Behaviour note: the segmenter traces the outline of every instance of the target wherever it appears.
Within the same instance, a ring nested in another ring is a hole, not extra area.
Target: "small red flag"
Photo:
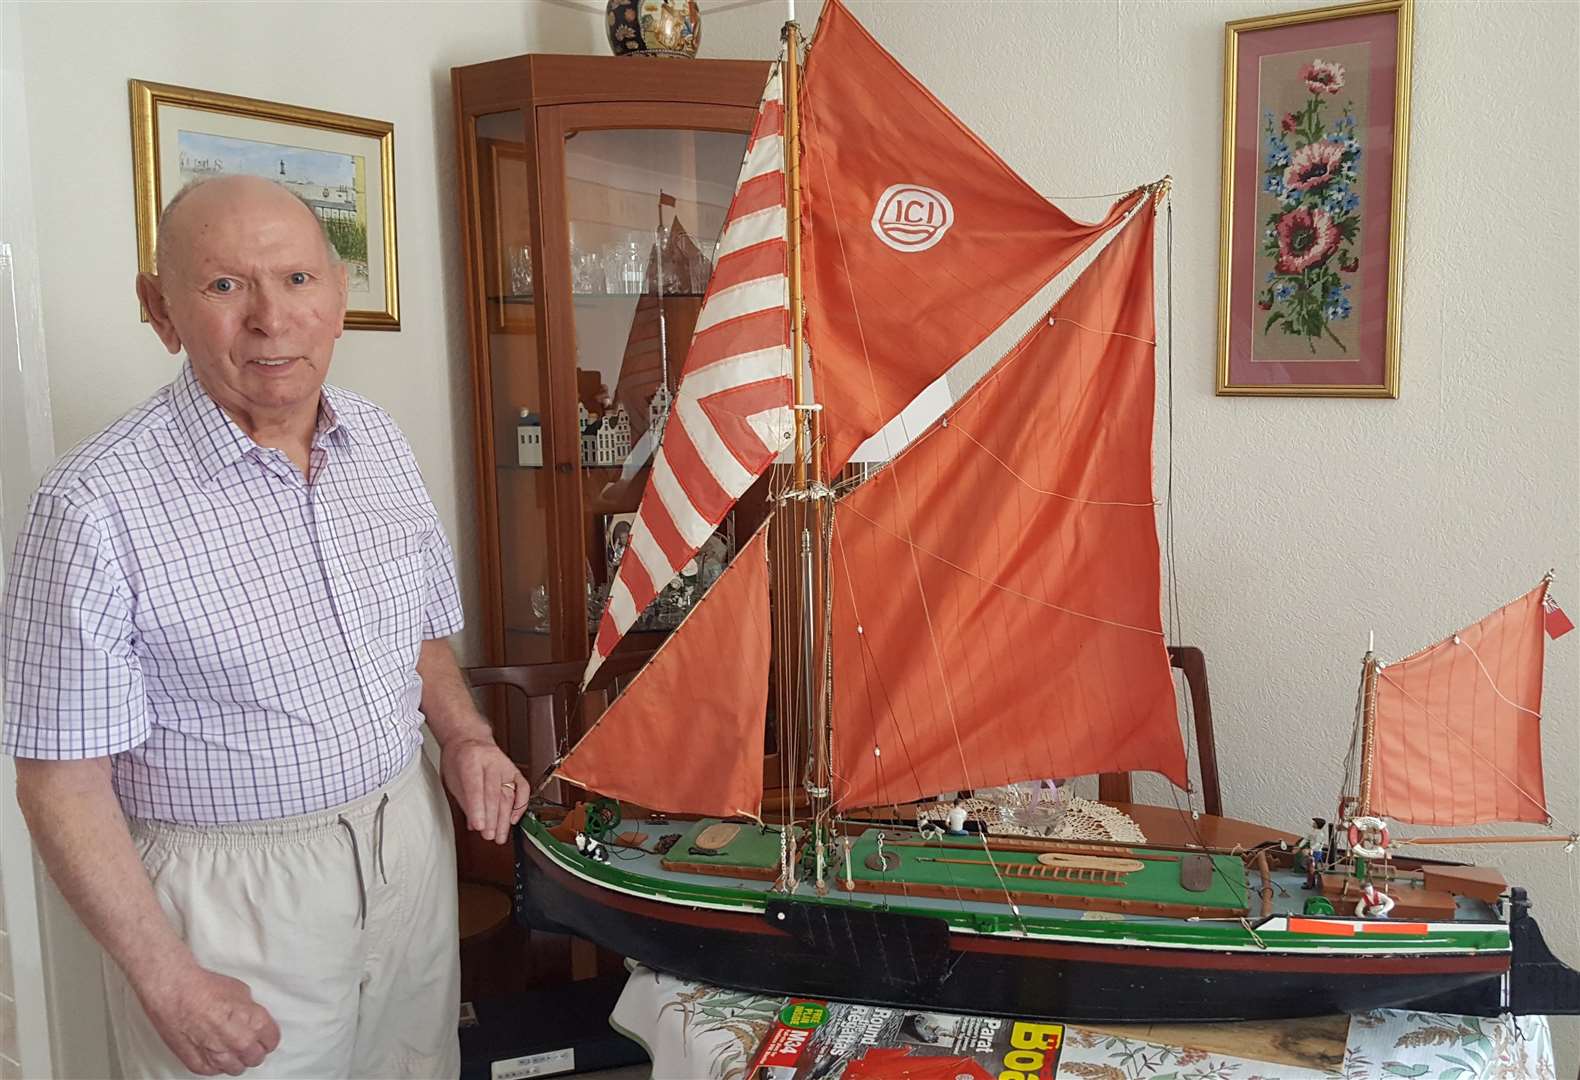
[[[1555,640],[1574,629],[1575,624],[1549,595],[1544,601],[1544,623],[1547,634],[1551,639]]]
[[[677,205],[677,198],[676,196],[660,190],[659,197],[659,202],[661,206],[669,206],[673,207]]]

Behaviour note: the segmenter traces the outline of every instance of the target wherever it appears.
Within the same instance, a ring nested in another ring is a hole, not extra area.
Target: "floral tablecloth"
[[[1526,1017],[1517,1022],[1409,1012],[1379,1011],[1352,1018],[1341,1072],[1259,1061],[1182,1046],[1169,1046],[1073,1026],[1068,1028],[1057,1076],[1093,1080],[1388,1080],[1420,1077],[1441,1080],[1556,1080],[1550,1032],[1545,1017]],[[646,1047],[653,1062],[652,1080],[744,1080],[745,1070],[786,999],[702,985],[633,965],[631,976],[611,1018],[613,1026]]]
[[[1445,1080],[1557,1080],[1550,1028],[1546,1017],[1490,1019],[1403,1011],[1377,1011],[1352,1017],[1342,1076],[1347,1080],[1364,1080],[1418,1077]]]

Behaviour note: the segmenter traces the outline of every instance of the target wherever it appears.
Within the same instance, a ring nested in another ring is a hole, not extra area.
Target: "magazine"
[[[1064,1025],[1042,1021],[964,1015],[794,998],[785,1006],[748,1070],[748,1080],[1053,1080],[1064,1039]]]

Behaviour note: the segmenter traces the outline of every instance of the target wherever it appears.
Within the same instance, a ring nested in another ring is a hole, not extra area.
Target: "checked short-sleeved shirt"
[[[0,750],[19,757],[68,760],[110,755],[115,792],[128,816],[197,825],[276,818],[312,812],[354,800],[393,779],[421,748],[417,657],[423,641],[456,633],[463,621],[452,555],[408,444],[388,415],[360,397],[325,385],[306,479],[280,450],[259,447],[209,398],[186,363],[176,381],[61,460],[43,480],[17,543],[0,618],[4,639],[5,712]]]

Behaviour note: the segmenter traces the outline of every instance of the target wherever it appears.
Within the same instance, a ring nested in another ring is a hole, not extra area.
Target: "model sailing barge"
[[[1580,1012],[1580,977],[1548,952],[1521,890],[1477,868],[1396,857],[1382,822],[1545,821],[1538,726],[1545,585],[1446,642],[1387,668],[1368,657],[1338,834],[1312,837],[1312,892],[1276,832],[1262,829],[1245,848],[1101,836],[1072,839],[917,826],[914,803],[1046,777],[1151,769],[1185,788],[1186,760],[1160,618],[1159,550],[1151,485],[1154,394],[1154,221],[1167,181],[1133,190],[1094,225],[1071,220],[1014,174],[830,0],[802,79],[794,22],[759,111],[679,389],[596,642],[588,678],[755,479],[794,443],[794,470],[776,470],[776,511],[651,661],[554,767],[554,776],[602,798],[568,807],[537,804],[518,830],[518,911],[536,927],[569,932],[683,977],[756,990],[960,1011],[987,1010],[1079,1020],[1212,1020],[1293,1016],[1391,1006],[1476,1014]],[[953,408],[893,461],[859,485],[835,482],[855,449],[1088,250],[1100,249],[1050,310]],[[806,799],[764,812],[764,706],[786,734],[783,781]]]

